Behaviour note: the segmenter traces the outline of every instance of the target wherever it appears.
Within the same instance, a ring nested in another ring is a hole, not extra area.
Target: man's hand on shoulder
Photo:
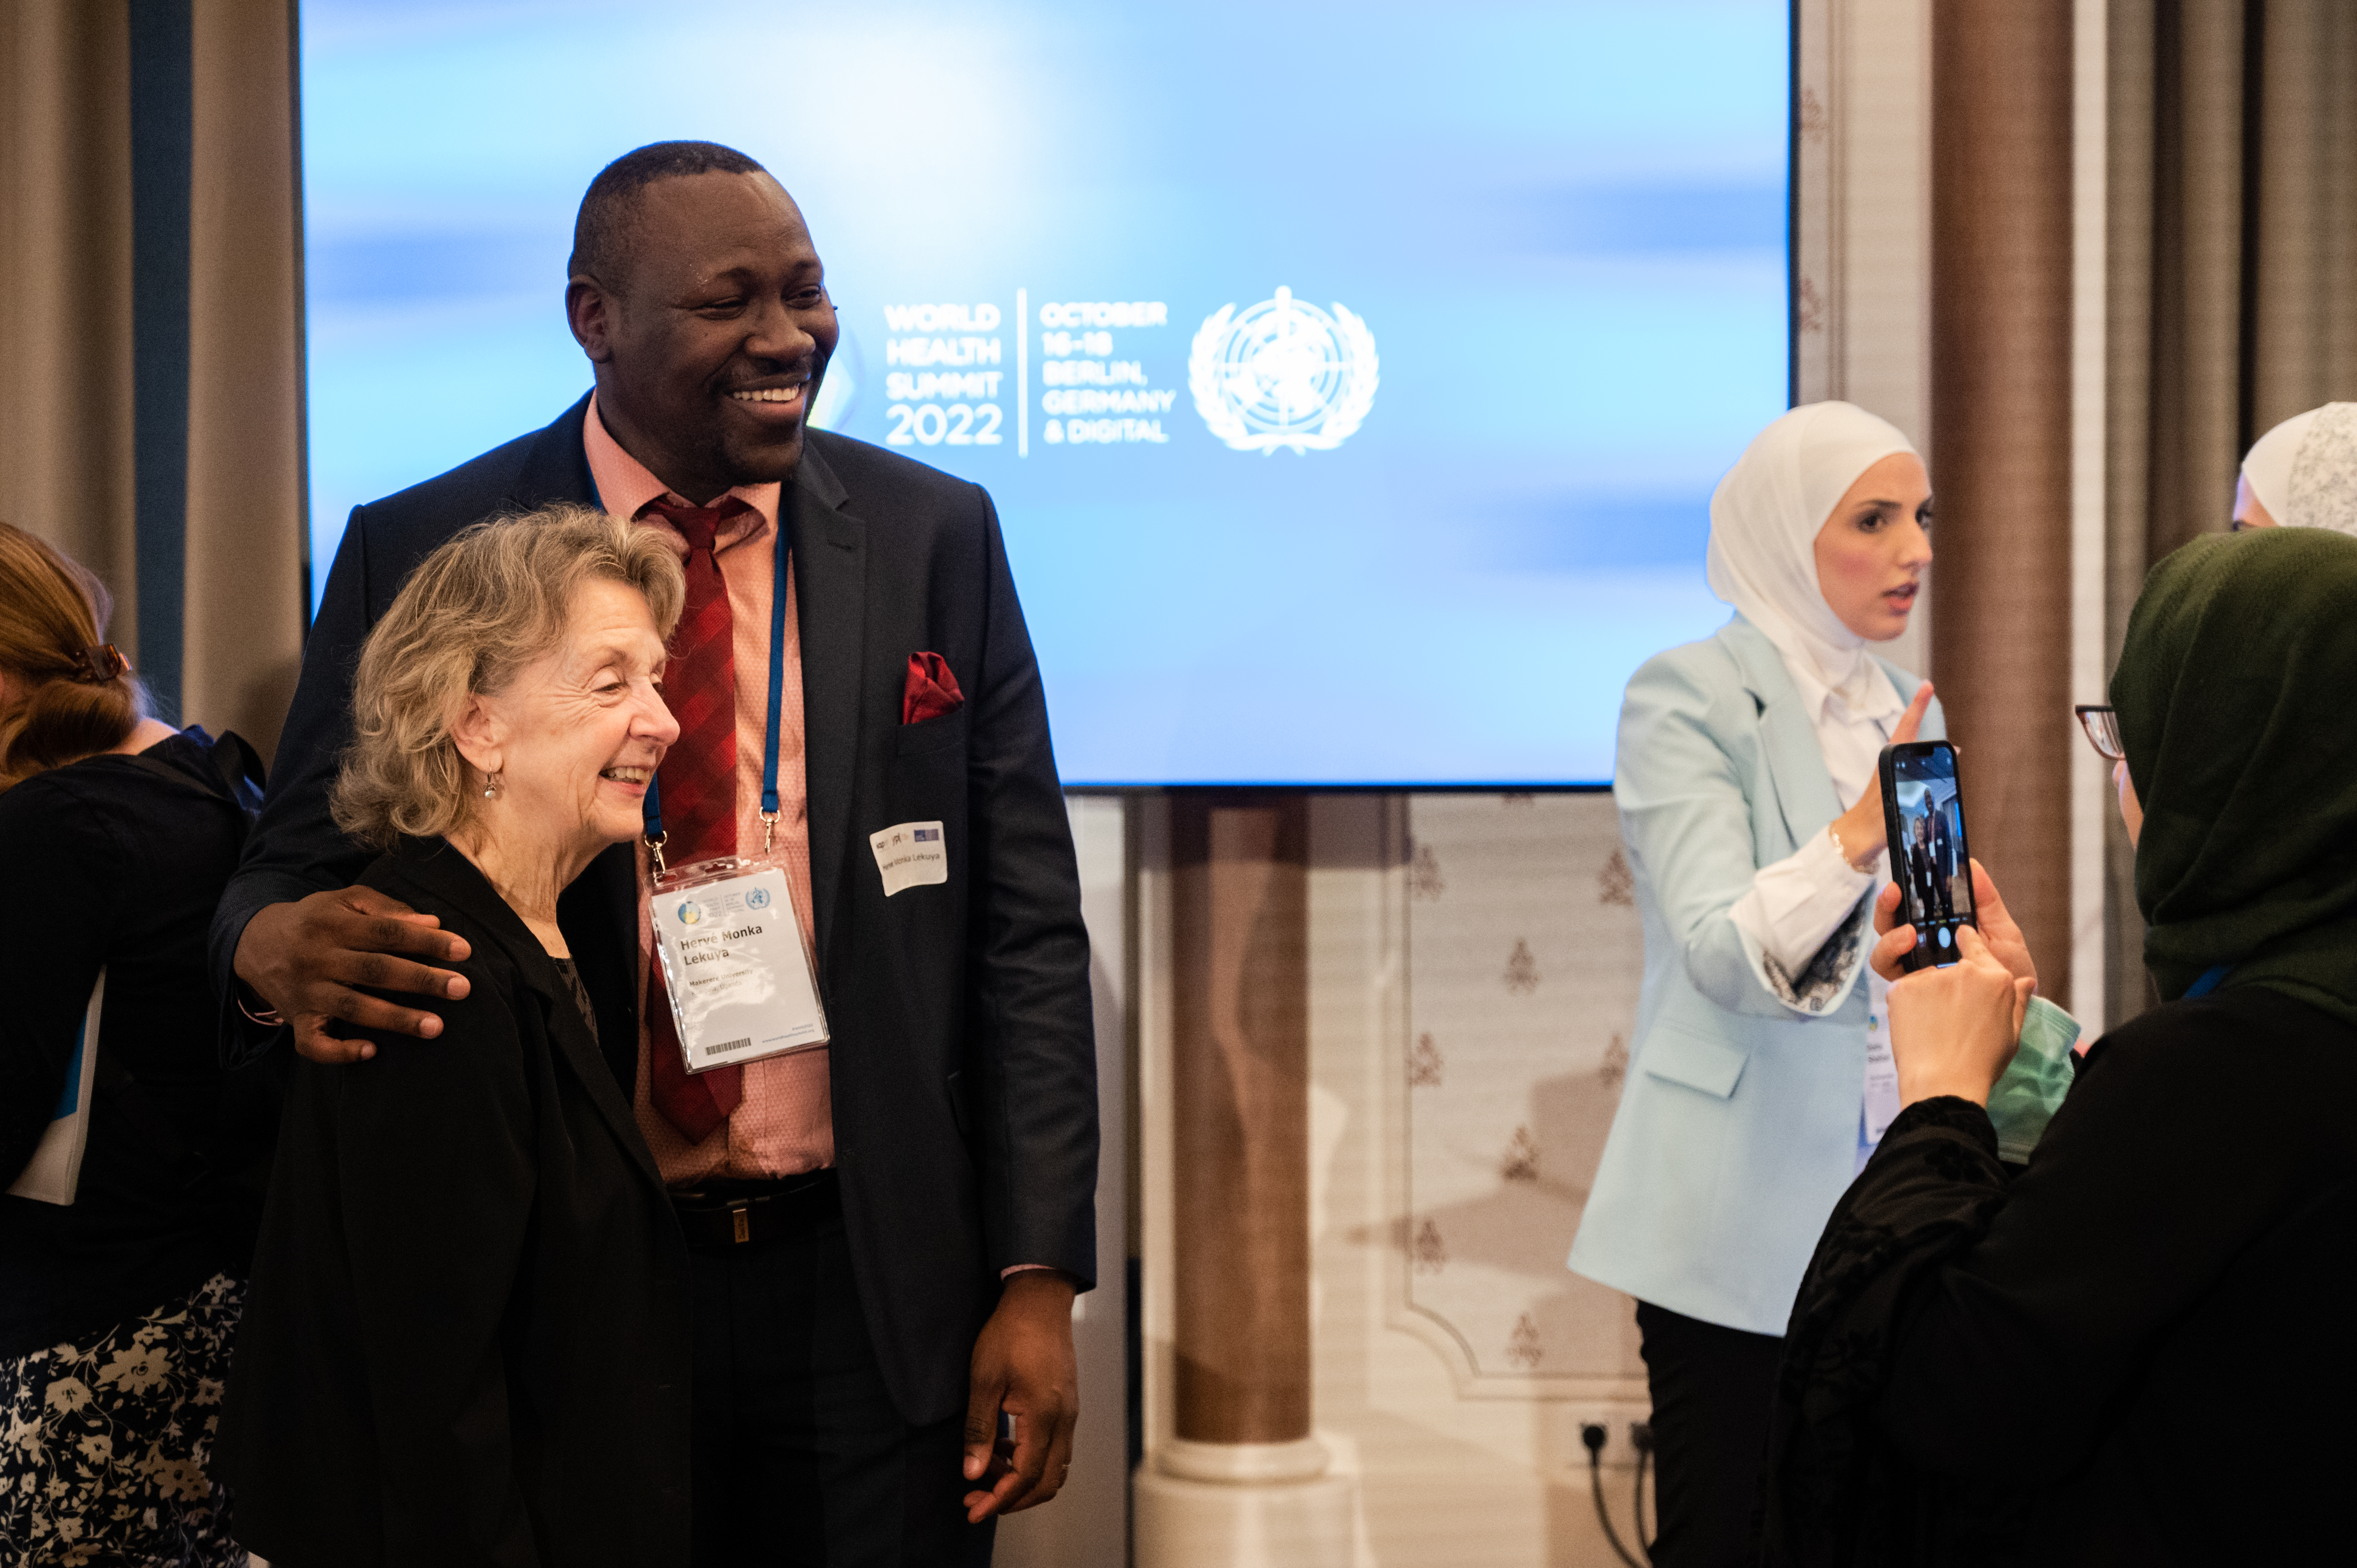
[[[329,1034],[330,1022],[432,1039],[442,1031],[439,1016],[366,995],[360,988],[459,1001],[469,992],[466,977],[408,959],[458,962],[471,955],[467,942],[439,929],[437,918],[416,912],[376,889],[358,886],[265,907],[252,917],[240,938],[232,964],[237,979],[292,1026],[297,1052],[315,1061],[339,1065],[373,1057],[374,1045]]]
[[[1075,1283],[1059,1270],[1019,1271],[1005,1279],[999,1303],[976,1341],[972,1359],[969,1410],[965,1429],[964,1477],[976,1486],[963,1497],[970,1523],[1039,1505],[1054,1498],[1069,1474],[1078,1409],[1078,1379],[1071,1325]],[[1014,1417],[1015,1435],[1011,1444],[997,1439],[1001,1410]]]

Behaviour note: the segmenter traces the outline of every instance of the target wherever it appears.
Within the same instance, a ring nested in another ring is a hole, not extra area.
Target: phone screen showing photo
[[[1893,838],[1890,855],[1892,873],[1902,891],[1901,917],[1918,930],[1921,942],[1917,950],[1933,965],[1944,966],[1957,959],[1956,930],[1975,921],[1969,857],[1953,750],[1944,744],[1898,748],[1891,758],[1894,779]]]

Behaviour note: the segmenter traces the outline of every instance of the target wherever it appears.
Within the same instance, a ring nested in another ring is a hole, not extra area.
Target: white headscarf
[[[2357,534],[2357,403],[2331,403],[2281,422],[2255,442],[2242,463],[2242,473],[2260,504],[2278,525],[2323,528]]]
[[[1817,579],[1813,542],[1835,505],[1865,470],[1886,456],[1916,451],[1904,435],[1887,422],[1846,402],[1826,402],[1792,408],[1757,435],[1717,487],[1712,500],[1706,575],[1711,590],[1770,639],[1796,675],[1804,674],[1858,706],[1872,666],[1864,654],[1865,641],[1845,626],[1825,601]]]

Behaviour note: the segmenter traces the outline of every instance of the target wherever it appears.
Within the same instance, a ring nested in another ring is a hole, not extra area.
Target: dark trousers
[[[920,1428],[903,1423],[884,1383],[866,1326],[839,1210],[800,1231],[740,1246],[692,1248],[694,1291],[693,1563],[705,1568],[987,1568],[996,1525],[968,1526],[963,1512],[962,1415]]]
[[[1655,1568],[1737,1568],[1757,1561],[1753,1525],[1782,1343],[1781,1338],[1716,1326],[1641,1301],[1636,1309],[1651,1394],[1659,1533],[1651,1557]]]

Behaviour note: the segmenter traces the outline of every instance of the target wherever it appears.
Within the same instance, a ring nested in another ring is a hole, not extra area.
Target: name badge
[[[733,858],[705,862],[657,878],[650,908],[662,973],[689,1074],[827,1044],[830,1036],[813,981],[811,960],[780,867]]]
[[[1888,993],[1889,985],[1870,971],[1867,976],[1869,988],[1869,1026],[1863,1091],[1866,1142],[1877,1144],[1901,1109],[1899,1080],[1889,1038]]]
[[[901,823],[869,835],[887,897],[913,886],[947,883],[948,872],[943,826],[940,822]]]

